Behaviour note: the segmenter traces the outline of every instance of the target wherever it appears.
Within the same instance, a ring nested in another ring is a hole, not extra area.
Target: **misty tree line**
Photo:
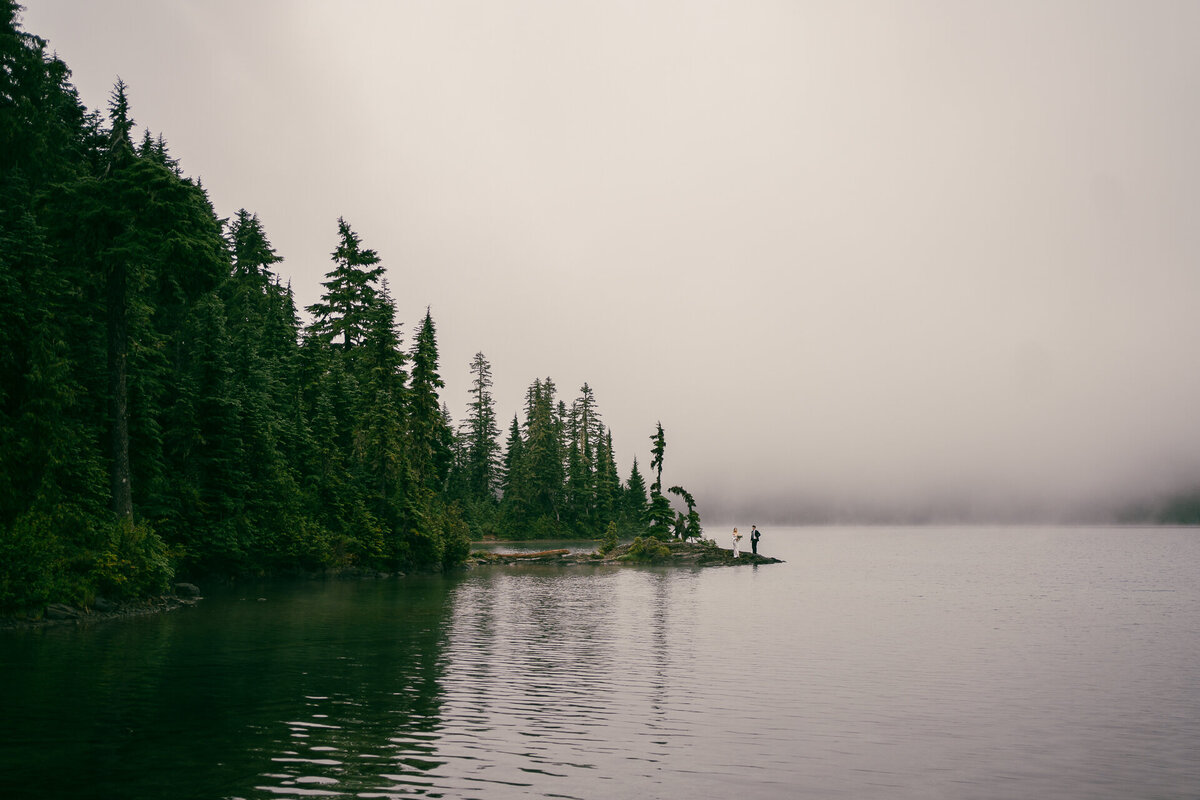
[[[0,0],[0,481],[0,609],[32,606],[53,598],[88,604],[101,595],[113,600],[158,593],[178,574],[263,574],[353,566],[394,569],[443,568],[464,560],[472,534],[522,538],[611,534],[700,535],[693,497],[680,487],[661,488],[665,438],[660,424],[651,438],[653,482],[648,489],[636,463],[625,482],[618,477],[611,436],[588,384],[568,407],[551,379],[534,380],[501,445],[489,364],[481,352],[471,361],[472,396],[462,423],[455,428],[443,403],[435,324],[427,309],[410,346],[405,346],[380,258],[341,218],[324,291],[303,326],[291,290],[272,269],[280,261],[257,217],[242,209],[230,220],[219,220],[202,186],[185,175],[161,136],[137,135],[124,84],[118,80],[105,117],[82,106],[65,64],[47,52],[44,40],[20,30],[16,2]],[[678,495],[686,512],[672,509],[669,493]]]

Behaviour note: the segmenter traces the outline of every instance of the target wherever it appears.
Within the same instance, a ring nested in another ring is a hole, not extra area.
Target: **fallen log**
[[[555,557],[567,555],[571,552],[569,549],[557,549],[530,553],[522,553],[504,554],[504,557],[519,559],[533,559]]]

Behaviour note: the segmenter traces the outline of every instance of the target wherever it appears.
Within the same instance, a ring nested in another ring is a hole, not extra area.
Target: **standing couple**
[[[733,553],[733,558],[739,558],[739,541],[743,538],[735,526],[732,533]],[[761,533],[758,530],[756,525],[752,525],[751,539],[752,553],[756,555],[758,542],[761,537]]]

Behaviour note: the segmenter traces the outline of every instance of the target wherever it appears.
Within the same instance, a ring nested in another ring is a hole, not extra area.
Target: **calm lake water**
[[[1200,529],[795,528],[766,530],[760,550],[788,561],[770,566],[707,569],[491,567],[447,577],[271,584],[210,592],[199,606],[165,615],[66,628],[0,632],[0,796],[7,798],[666,798],[1197,798],[1200,790]]]

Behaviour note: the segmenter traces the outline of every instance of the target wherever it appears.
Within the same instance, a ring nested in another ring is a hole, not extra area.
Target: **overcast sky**
[[[953,507],[986,515],[1047,515],[1200,481],[1200,2],[969,2],[647,2],[216,2],[29,0],[23,21],[68,63],[86,105],[102,108],[118,75],[128,84],[134,118],[165,138],[187,174],[201,178],[222,217],[244,207],[261,217],[302,306],[318,300],[341,214],[384,261],[408,341],[427,304],[438,326],[446,399],[456,420],[464,414],[471,356],[481,349],[492,363],[499,412],[507,422],[535,376],[552,376],[568,404],[587,380],[613,433],[623,474],[635,456],[648,472],[649,436],[660,419],[668,440],[665,480],[693,490],[708,521],[794,520],[854,509]]]

